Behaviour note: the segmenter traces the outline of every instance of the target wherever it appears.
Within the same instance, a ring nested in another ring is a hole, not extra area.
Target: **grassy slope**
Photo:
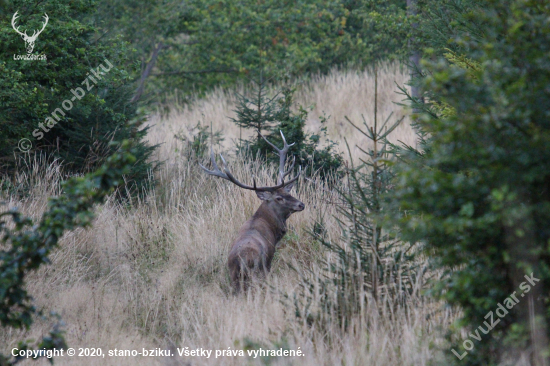
[[[163,143],[157,157],[166,162],[159,173],[159,185],[144,201],[129,208],[122,208],[110,203],[98,209],[98,217],[92,230],[76,230],[63,238],[61,248],[53,255],[53,264],[30,276],[29,287],[39,305],[59,312],[66,323],[67,340],[70,347],[102,347],[105,353],[108,349],[174,348],[181,347],[216,349],[238,349],[247,343],[272,347],[285,343],[291,350],[300,347],[306,356],[293,359],[274,359],[272,365],[424,365],[439,356],[430,346],[441,341],[440,331],[448,326],[452,313],[437,310],[438,306],[419,297],[411,298],[409,307],[397,310],[391,317],[368,306],[364,316],[353,325],[354,332],[343,333],[333,328],[332,342],[328,341],[323,331],[308,327],[295,319],[291,308],[283,305],[281,293],[294,293],[300,279],[288,266],[319,272],[318,258],[328,255],[311,240],[306,231],[320,215],[324,215],[329,237],[336,239],[340,237],[330,193],[303,183],[295,194],[306,204],[306,211],[291,216],[289,234],[284,238],[268,281],[275,291],[259,290],[246,296],[234,297],[228,294],[229,286],[225,263],[229,245],[240,227],[260,204],[253,192],[241,190],[227,182],[203,175],[195,164],[189,164],[182,155],[183,144],[172,137],[179,131],[196,124],[197,120],[212,121],[215,130],[223,130],[227,148],[240,131],[227,121],[233,105],[231,91],[216,91],[210,96],[164,119],[152,116],[153,127],[149,137],[153,143]],[[344,121],[344,114],[359,122],[363,112],[369,124],[372,120],[373,78],[366,73],[334,72],[326,77],[318,77],[302,85],[297,100],[304,105],[314,105],[308,127],[313,131],[319,127],[316,119],[323,111],[332,116],[328,128],[330,138],[339,141],[346,137],[352,147],[363,140]],[[228,365],[261,364],[258,360],[237,358],[199,359],[124,357],[119,358],[66,357],[55,360],[57,364],[98,365]],[[44,210],[47,197],[53,194],[60,177],[56,165],[36,161],[34,174],[21,180],[34,179],[34,187],[26,200],[3,196],[11,206],[17,205],[23,212],[36,216]],[[383,120],[393,110],[397,116],[403,113],[392,101],[399,100],[394,82],[402,84],[407,76],[395,68],[386,68],[380,76],[380,111]],[[249,182],[254,171],[259,182],[271,182],[274,173],[231,157],[230,165],[235,175],[245,182]],[[25,334],[10,331],[0,333],[0,350],[9,351],[21,337],[35,337],[49,326],[44,322]],[[414,135],[405,123],[394,135],[394,139],[414,144]]]
[[[374,109],[375,81],[374,77],[370,72],[335,71],[326,76],[315,76],[298,84],[295,101],[309,111],[307,127],[308,132],[318,132],[321,125],[319,117],[325,115],[329,117],[327,128],[329,138],[340,143],[340,150],[347,154],[344,142],[346,137],[355,159],[361,156],[360,150],[354,146],[358,145],[365,148],[365,140],[359,132],[345,120],[345,116],[358,126],[363,127],[363,116],[367,125],[372,126],[374,122],[373,113]],[[234,145],[233,140],[238,139],[241,132],[229,119],[235,116],[235,91],[218,89],[205,98],[183,107],[176,108],[176,112],[166,118],[152,116],[151,121],[155,126],[149,135],[151,142],[163,143],[158,156],[161,160],[175,160],[174,150],[183,148],[172,136],[178,132],[190,137],[190,129],[198,123],[208,126],[211,122],[214,131],[222,131],[225,138],[222,148],[227,149]],[[378,123],[380,124],[393,114],[388,124],[402,117],[405,113],[402,107],[395,105],[405,98],[398,92],[397,85],[404,85],[408,78],[405,70],[393,65],[380,68],[378,79]],[[402,123],[392,134],[390,140],[395,143],[399,141],[415,146],[415,135],[408,123]],[[239,88],[238,92],[243,94],[243,88]]]

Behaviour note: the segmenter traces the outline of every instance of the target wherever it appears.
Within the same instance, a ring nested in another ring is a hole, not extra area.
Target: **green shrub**
[[[40,29],[44,21],[44,14],[48,14],[50,20],[36,42],[33,55],[46,55],[47,61],[14,60],[13,55],[26,54],[24,41],[12,28],[10,22],[3,22],[0,26],[0,52],[7,56],[0,61],[0,163],[0,174],[13,172],[20,156],[28,150],[20,141],[26,139],[24,144],[32,145],[31,152],[44,152],[51,158],[61,158],[66,169],[74,173],[85,173],[98,168],[113,151],[109,141],[132,140],[136,142],[136,163],[126,179],[139,185],[146,181],[152,165],[147,161],[153,149],[143,141],[146,131],[143,127],[144,118],[138,115],[135,103],[129,103],[133,89],[129,66],[134,56],[132,48],[119,37],[106,41],[99,36],[100,29],[90,18],[95,10],[95,2],[80,0],[68,2],[59,0],[38,3],[24,0],[16,0],[2,7],[2,13],[10,19],[17,10],[20,16],[16,21],[21,29]]]
[[[550,40],[550,7],[542,2],[513,0],[502,1],[490,0],[458,17],[474,25],[471,30],[458,32],[451,39],[451,54],[444,56],[430,50],[427,55],[433,59],[425,64],[427,71],[422,87],[432,95],[425,112],[419,116],[418,125],[428,138],[425,154],[404,154],[394,194],[396,207],[403,210],[399,222],[404,240],[423,243],[426,252],[447,275],[432,289],[435,295],[462,309],[463,315],[454,327],[466,327],[468,334],[481,334],[481,341],[468,337],[472,347],[455,333],[451,339],[451,348],[465,358],[460,361],[449,351],[449,362],[465,365],[491,365],[517,363],[523,351],[529,350],[528,358],[532,365],[541,365],[548,360],[550,349],[548,344],[550,311],[550,118],[548,107],[550,103],[550,60],[548,56]],[[494,314],[498,305],[514,293],[520,301],[501,319]],[[520,287],[532,273],[539,280],[528,293]],[[486,335],[479,327],[487,328],[489,313],[501,321]]]
[[[263,1],[243,0],[233,1],[193,0],[182,2],[152,2],[144,0],[110,0],[100,2],[97,16],[113,34],[122,34],[136,49],[144,69],[149,65],[155,65],[155,72],[149,73],[145,91],[155,103],[160,99],[179,99],[184,102],[195,94],[220,86],[227,87],[251,78],[260,63],[268,73],[286,72],[295,77],[310,73],[327,72],[337,66],[344,66],[351,63],[359,67],[384,59],[401,59],[405,56],[408,32],[406,13],[406,2],[401,0],[337,1],[320,0],[314,1]]]
[[[49,263],[49,255],[58,245],[59,240],[66,231],[90,226],[94,218],[94,205],[102,203],[108,194],[125,182],[123,176],[130,172],[136,159],[133,153],[137,150],[128,140],[120,144],[110,146],[115,151],[98,170],[83,177],[73,177],[62,184],[63,195],[49,199],[48,208],[36,226],[31,218],[22,216],[16,208],[0,213],[0,232],[2,236],[0,248],[0,324],[2,328],[29,329],[37,316],[43,316],[43,311],[36,308],[33,303],[32,298],[25,288],[25,277],[32,271],[36,270],[41,266]],[[36,345],[37,349],[55,349],[66,348],[62,331],[58,325]],[[13,357],[0,354],[0,365],[9,365],[22,361],[20,356]],[[30,349],[33,345],[28,341],[23,341],[18,344],[18,349]],[[10,217],[16,227],[12,228],[4,219]]]
[[[187,137],[181,131],[175,135],[176,139],[186,143],[186,147],[180,151],[180,154],[185,155],[188,160],[197,159],[201,159],[207,156],[209,156],[212,145],[220,145],[224,140],[221,131],[209,131],[209,127],[201,124],[200,120],[190,131],[191,137]]]

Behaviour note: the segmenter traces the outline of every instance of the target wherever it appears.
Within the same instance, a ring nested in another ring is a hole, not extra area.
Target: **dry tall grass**
[[[297,84],[297,91],[295,97],[296,104],[308,109],[307,131],[317,133],[322,126],[320,117],[325,116],[329,117],[327,127],[328,137],[339,143],[339,150],[347,155],[344,139],[348,141],[354,160],[362,155],[357,146],[365,147],[365,138],[346,120],[346,116],[356,125],[364,129],[363,122],[370,126],[374,124],[374,109],[375,79],[372,73],[367,71],[334,71],[325,76],[314,76]],[[158,152],[160,160],[174,160],[174,151],[183,147],[172,136],[179,133],[192,137],[191,128],[199,122],[203,125],[212,124],[213,131],[221,131],[225,139],[222,148],[227,149],[235,145],[232,143],[242,135],[243,139],[248,135],[229,120],[235,116],[236,93],[246,93],[246,88],[240,87],[236,91],[219,89],[211,93],[208,97],[182,107],[176,107],[175,112],[163,119],[158,115],[152,117],[150,123],[155,126],[149,134],[149,139],[154,142],[163,144]],[[406,115],[404,108],[398,105],[404,98],[399,92],[397,85],[403,86],[409,77],[406,71],[397,65],[391,65],[380,68],[378,76],[378,125],[390,118],[388,125]],[[391,135],[390,141],[397,144],[399,141],[415,147],[416,139],[407,119]]]
[[[289,268],[309,269],[313,274],[320,271],[318,258],[329,255],[316,244],[306,232],[321,214],[324,218],[328,237],[336,240],[342,235],[335,219],[338,214],[323,190],[302,183],[295,194],[307,205],[305,211],[293,215],[289,221],[290,231],[283,240],[265,287],[240,297],[230,296],[226,262],[229,245],[240,227],[260,204],[253,192],[242,190],[228,182],[207,176],[183,157],[184,146],[172,136],[180,130],[193,125],[197,120],[210,121],[228,137],[237,137],[238,130],[226,122],[232,107],[230,91],[216,91],[208,98],[201,100],[164,120],[155,117],[149,139],[154,143],[163,143],[157,157],[166,162],[159,172],[157,187],[143,201],[126,208],[111,201],[97,209],[97,218],[92,229],[72,231],[63,237],[60,248],[52,255],[52,264],[29,276],[28,287],[38,305],[58,311],[66,324],[67,340],[71,347],[101,347],[105,353],[110,349],[172,349],[177,356],[176,348],[224,350],[252,347],[301,349],[305,356],[264,360],[238,357],[204,358],[154,357],[64,357],[56,359],[58,364],[95,365],[261,365],[425,365],[442,357],[433,346],[442,342],[440,330],[448,327],[451,315],[417,294],[392,314],[381,313],[378,307],[367,302],[365,313],[346,331],[332,327],[320,329],[297,320],[281,294],[294,294],[301,277]],[[306,105],[315,103],[313,117],[323,110],[334,117],[328,131],[333,139],[348,138],[351,143],[361,143],[358,135],[342,122],[344,114],[355,120],[363,113],[369,117],[373,79],[368,73],[334,72],[328,76],[315,78],[300,89],[299,98]],[[56,193],[61,173],[56,163],[46,166],[38,161],[32,175],[20,177],[21,181],[33,181],[33,188],[23,198],[3,192],[0,199],[36,218],[44,211],[47,197]],[[394,80],[401,84],[405,78],[404,72],[389,67],[380,77],[380,104],[383,117],[393,110],[399,115],[399,108],[392,104]],[[272,182],[274,171],[232,157],[230,164],[235,175],[246,182],[251,181],[253,171],[259,182]],[[23,337],[39,337],[50,325],[44,320],[27,333],[10,331],[0,334],[0,351],[8,352]],[[402,141],[415,142],[406,124],[399,133]],[[310,127],[315,128],[315,119],[310,119]]]

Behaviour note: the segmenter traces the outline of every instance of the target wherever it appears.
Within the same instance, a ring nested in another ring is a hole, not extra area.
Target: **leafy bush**
[[[146,131],[143,127],[144,118],[138,116],[135,103],[128,103],[133,89],[130,72],[127,66],[132,62],[133,52],[127,43],[117,38],[106,41],[99,36],[100,28],[89,18],[95,10],[95,2],[80,0],[68,3],[60,0],[38,3],[22,0],[17,0],[2,8],[2,13],[9,19],[17,10],[20,17],[15,21],[24,29],[41,29],[44,13],[50,16],[49,22],[37,40],[33,55],[45,54],[47,61],[14,60],[12,56],[25,53],[24,43],[21,38],[11,27],[10,21],[0,24],[0,53],[11,56],[0,60],[0,173],[12,172],[19,156],[28,149],[19,146],[20,139],[27,139],[35,151],[45,152],[51,157],[61,158],[66,168],[75,173],[89,172],[100,166],[113,151],[109,141],[127,139],[136,141],[136,162],[127,178],[140,184],[147,179],[148,171],[153,166],[147,161],[153,149],[143,141]]]
[[[201,124],[200,120],[189,132],[192,137],[187,137],[181,131],[175,135],[175,138],[183,142],[187,142],[186,148],[179,153],[186,155],[188,160],[195,159],[201,159],[209,155],[211,146],[221,144],[224,140],[221,131],[209,131],[209,127]]]
[[[0,231],[2,235],[2,243],[0,251],[0,324],[3,327],[22,328],[29,329],[35,318],[43,315],[43,311],[36,308],[29,293],[25,290],[25,277],[32,271],[49,262],[49,255],[58,245],[58,241],[66,231],[90,226],[94,218],[93,210],[95,204],[102,203],[113,190],[124,183],[123,176],[129,173],[136,160],[134,155],[136,148],[128,140],[119,145],[112,144],[111,148],[117,150],[98,170],[83,177],[73,177],[62,185],[63,192],[62,196],[50,198],[47,211],[43,214],[39,224],[35,225],[32,219],[21,215],[15,208],[0,214],[0,218],[11,217],[15,228],[10,228],[8,221],[0,220]],[[63,333],[57,325],[53,330],[37,344],[37,349],[54,349],[64,348]],[[20,356],[11,357],[0,354],[0,365],[8,365],[20,362]],[[18,349],[28,349],[32,346],[29,342],[19,342]]]
[[[205,91],[217,86],[229,86],[250,77],[260,63],[269,73],[287,72],[293,77],[314,72],[326,72],[334,67],[352,63],[358,66],[370,64],[381,59],[401,59],[406,54],[407,34],[406,2],[397,0],[353,1],[278,1],[270,0],[264,1],[242,0],[234,1],[194,0],[183,2],[168,2],[154,3],[143,0],[100,1],[98,16],[114,34],[122,34],[138,51],[144,70],[150,65],[155,65],[155,72],[148,73],[147,92],[157,101],[175,89],[179,91],[173,98],[189,97],[193,93]]]
[[[402,211],[399,221],[404,239],[424,243],[426,252],[447,275],[433,290],[434,294],[463,310],[463,317],[454,326],[465,327],[474,335],[481,328],[493,328],[488,334],[478,332],[482,337],[481,341],[469,340],[473,346],[454,335],[451,339],[452,348],[465,357],[459,364],[478,365],[496,365],[502,362],[515,363],[523,356],[536,366],[548,361],[549,348],[550,294],[550,123],[548,108],[550,104],[550,61],[547,54],[550,41],[550,7],[542,2],[511,0],[504,1],[488,0],[458,16],[474,25],[470,31],[457,32],[452,39],[451,53],[445,56],[429,51],[432,61],[425,64],[428,72],[423,84],[433,97],[418,121],[419,126],[428,136],[426,153],[404,155],[407,164],[401,164],[394,202]],[[488,318],[514,291],[519,300],[496,325],[487,326]],[[531,274],[539,280],[528,293],[522,285]],[[450,360],[459,361],[449,352]]]

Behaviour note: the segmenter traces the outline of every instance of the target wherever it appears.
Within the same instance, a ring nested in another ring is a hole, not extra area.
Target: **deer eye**
[[[281,197],[277,197],[276,199],[278,202],[282,202],[285,200]]]

